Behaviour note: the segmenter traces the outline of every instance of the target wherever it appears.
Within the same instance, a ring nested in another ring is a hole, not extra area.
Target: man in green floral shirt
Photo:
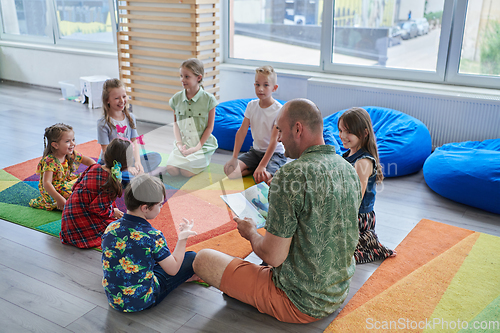
[[[353,255],[358,239],[357,213],[361,200],[361,191],[359,179],[353,167],[335,152],[335,148],[324,144],[322,115],[315,104],[305,99],[296,99],[284,104],[275,123],[279,132],[278,140],[284,144],[286,156],[296,160],[283,166],[274,176],[269,193],[269,208],[265,236],[258,234],[254,220],[235,218],[241,235],[251,242],[254,252],[270,266],[263,267],[211,250],[203,250],[198,253],[193,265],[196,274],[204,280],[229,295],[255,307],[261,312],[266,313],[282,321],[296,323],[309,323],[320,319],[334,312],[347,297],[351,280],[355,270],[355,262]]]

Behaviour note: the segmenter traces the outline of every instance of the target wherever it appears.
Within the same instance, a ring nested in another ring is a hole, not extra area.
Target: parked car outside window
[[[389,36],[388,47],[390,47],[401,44],[402,40],[402,31],[400,27],[398,26],[394,26],[389,29]]]
[[[418,35],[422,35],[430,33],[429,32],[429,24],[426,18],[420,18],[414,20],[417,25],[418,33]]]
[[[413,21],[403,21],[405,22],[401,22],[397,25],[401,28],[402,32],[401,37],[405,40],[419,36],[418,35],[418,29],[417,24]]]

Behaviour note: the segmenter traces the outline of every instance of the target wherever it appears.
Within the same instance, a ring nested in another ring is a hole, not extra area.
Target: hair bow
[[[121,126],[117,124],[116,125],[117,133],[125,133],[125,131],[127,127],[125,124],[125,126]]]
[[[145,145],[143,138],[144,138],[144,135],[139,135],[141,136],[136,137],[137,142],[141,145]]]
[[[122,167],[121,163],[114,160],[113,164],[114,164],[112,168],[111,166],[111,174],[113,178],[114,179],[121,182],[122,180],[122,176],[121,167]]]

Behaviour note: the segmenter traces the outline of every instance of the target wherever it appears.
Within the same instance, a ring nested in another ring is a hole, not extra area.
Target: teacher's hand
[[[257,228],[256,227],[256,222],[252,220],[254,219],[248,218],[241,219],[237,217],[235,217],[234,220],[237,224],[237,228],[241,236],[246,239],[249,240],[252,233],[256,232]]]

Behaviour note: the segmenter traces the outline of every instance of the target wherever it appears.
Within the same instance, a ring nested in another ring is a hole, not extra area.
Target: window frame
[[[222,57],[222,62],[226,64],[244,65],[257,67],[262,66],[263,60],[256,60],[233,58],[229,58],[230,42],[230,35],[232,35],[230,29],[230,5],[234,1],[228,1],[223,3],[222,11],[221,27],[222,31],[221,35],[223,44]],[[315,72],[323,72],[321,64],[322,60],[320,51],[320,58],[317,66],[310,65],[286,63],[271,61],[264,61],[269,65],[273,66],[275,68]],[[323,25],[322,30],[323,32]]]
[[[463,74],[459,73],[463,38],[465,31],[466,16],[468,4],[468,0],[456,0],[457,2],[455,13],[453,30],[452,35],[458,37],[451,40],[450,49],[450,55],[449,60],[446,81],[453,84],[477,87],[494,88],[498,89],[500,85],[500,77],[489,76],[478,74]]]
[[[449,85],[459,85],[473,87],[498,88],[500,84],[500,77],[491,77],[475,74],[459,74],[461,48],[463,41],[468,0],[445,0],[441,25],[441,33],[435,72],[397,68],[382,68],[345,64],[336,64],[331,62],[333,51],[333,29],[335,0],[323,2],[322,32],[320,52],[320,62],[317,66],[267,61],[265,62],[276,68],[291,70],[314,72],[325,74],[335,74],[364,77],[434,83]],[[233,1],[228,1],[222,10],[223,44],[222,61],[227,64],[251,66],[262,66],[262,60],[249,60],[229,57],[231,32],[230,27],[230,5]]]
[[[117,8],[115,0],[107,0],[111,13],[112,36],[113,41],[108,43],[104,42],[97,42],[82,40],[61,38],[59,27],[59,23],[57,20],[57,0],[46,0],[47,12],[47,26],[50,31],[50,36],[18,35],[4,33],[3,24],[3,12],[0,16],[0,42],[3,41],[19,42],[28,44],[32,44],[59,47],[78,49],[100,51],[106,52],[113,51],[117,52],[117,31],[116,14]]]

